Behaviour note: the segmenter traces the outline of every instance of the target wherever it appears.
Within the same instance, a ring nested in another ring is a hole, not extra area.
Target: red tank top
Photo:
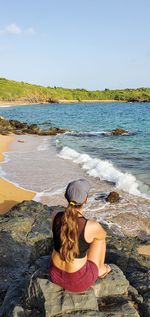
[[[91,244],[85,241],[84,235],[85,227],[88,219],[87,219],[84,217],[78,217],[78,224],[79,236],[78,241],[79,251],[79,255],[75,258],[81,258],[85,257],[87,251],[90,245]],[[53,223],[52,229],[53,233],[54,249],[58,252],[60,251],[61,243],[60,237],[61,221],[62,217],[64,213],[62,212],[58,212],[54,218]]]

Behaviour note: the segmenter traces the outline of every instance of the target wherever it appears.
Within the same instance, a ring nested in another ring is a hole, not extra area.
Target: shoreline
[[[80,100],[82,101],[76,100],[64,100],[66,99],[62,100],[64,99],[60,100],[59,99],[58,103],[63,104],[68,103],[66,104],[71,103],[110,103],[121,102],[125,103],[123,102],[127,102],[129,101],[119,100],[102,100],[96,99],[98,100],[93,99],[87,100]]]
[[[0,178],[0,215],[7,213],[13,206],[23,201],[24,200],[32,200],[36,193],[29,191],[26,190],[16,186],[12,183],[8,181],[1,177]],[[11,143],[13,140],[13,136],[6,136],[0,135],[0,162],[4,161],[5,154],[4,153],[8,151]]]
[[[92,189],[91,191],[91,195],[89,199],[89,209],[90,210],[86,211],[87,217],[91,218],[94,216],[93,212],[97,206],[97,201],[99,205],[99,211],[97,212],[97,216],[100,222],[103,217],[107,223],[107,221],[113,224],[117,227],[118,225],[122,227],[123,232],[127,235],[128,230],[125,224],[126,220],[126,215],[125,208],[129,215],[128,222],[132,230],[132,224],[134,220],[136,226],[139,222],[139,215],[133,216],[130,211],[133,207],[136,201],[136,197],[130,197],[129,196],[129,194],[119,192],[124,199],[126,204],[130,205],[128,210],[127,205],[122,205],[122,201],[117,205],[115,206],[114,215],[112,215],[112,205],[105,206],[105,209],[101,208],[102,205],[101,202],[95,199],[91,200],[92,196],[95,198],[95,192],[109,192],[113,190],[113,185],[110,184],[109,186],[103,182],[100,183],[94,179],[91,178],[90,181]],[[61,205],[65,205],[65,201],[63,196],[63,192],[59,190],[64,188],[65,184],[69,182],[70,178],[73,179],[78,176],[78,178],[82,178],[87,177],[82,169],[80,170],[78,165],[72,166],[72,163],[67,161],[67,162],[58,158],[56,160],[54,151],[52,151],[51,156],[51,160],[50,165],[51,167],[49,183],[52,185],[48,192],[46,189],[46,194],[40,201],[42,204],[50,206]],[[36,193],[35,192],[18,187],[14,184],[3,178],[0,178],[0,213],[1,215],[5,214],[15,205],[25,200],[31,200],[35,197]],[[7,152],[9,148],[11,143],[14,139],[13,135],[8,136],[0,136],[0,161],[4,160],[5,155],[3,153]],[[137,250],[139,254],[143,254],[150,257],[150,245],[142,245],[140,249]],[[59,177],[60,173],[56,174],[59,169],[62,170],[65,176],[65,180],[63,176],[63,182],[60,186]],[[147,220],[141,216],[140,221],[140,225],[142,229],[146,228],[145,221]],[[56,171],[53,167],[57,160],[58,168],[55,164]],[[118,209],[121,214],[121,219],[118,213]],[[13,147],[16,149],[16,145],[14,143]],[[29,144],[28,142],[25,142],[24,145]],[[139,199],[139,204],[142,203]],[[111,210],[111,217],[109,214]],[[18,143],[18,144],[20,148],[20,143]],[[16,143],[18,140],[17,136]],[[66,167],[67,169],[67,175],[66,172]],[[130,198],[130,202],[128,202],[129,199]],[[52,193],[52,195],[48,195]]]
[[[72,100],[60,99],[55,102],[51,102],[41,101],[36,102],[24,101],[18,101],[20,100],[12,101],[1,101],[0,99],[0,107],[13,106],[22,106],[29,105],[46,104],[50,104],[50,105],[54,103],[61,104],[66,104],[85,103],[111,103],[120,102],[125,103],[129,101],[123,100],[80,100],[82,101],[76,100]]]

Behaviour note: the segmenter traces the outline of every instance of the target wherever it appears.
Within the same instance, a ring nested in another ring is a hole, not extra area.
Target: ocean
[[[91,182],[91,192],[86,210],[87,215],[108,223],[113,226],[115,231],[121,234],[136,235],[145,234],[150,234],[150,203],[150,166],[149,162],[150,154],[150,103],[90,103],[68,104],[56,104],[4,107],[0,107],[0,116],[10,119],[14,119],[30,123],[37,123],[43,128],[47,128],[52,126],[65,128],[68,131],[62,135],[58,135],[54,137],[24,136],[17,136],[11,146],[11,151],[5,154],[5,161],[0,164],[0,172],[2,176],[19,186],[36,192],[36,200],[49,204],[66,203],[62,197],[65,187],[70,180],[85,177]],[[120,202],[113,206],[105,202],[105,196],[112,190],[118,191],[121,197]],[[119,127],[123,128],[129,132],[119,136],[114,136],[110,135],[110,131]],[[125,220],[127,211],[129,216],[128,221]]]

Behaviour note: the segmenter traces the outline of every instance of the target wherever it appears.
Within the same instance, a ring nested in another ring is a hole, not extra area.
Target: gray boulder
[[[12,285],[8,291],[1,309],[2,316],[9,317],[27,317],[25,316],[33,317],[37,316],[41,317],[70,316],[111,316],[122,317],[129,316],[138,317],[139,315],[136,309],[134,308],[133,303],[128,296],[128,291],[129,283],[121,271],[116,265],[112,265],[112,271],[104,280],[97,280],[95,285],[84,292],[78,293],[74,293],[66,291],[57,285],[50,282],[48,278],[47,270],[44,271],[42,267],[31,276],[27,283],[23,282],[17,285],[17,282]],[[47,258],[43,259],[47,264]]]
[[[0,217],[0,285],[0,299],[2,303],[5,294],[12,281],[20,276],[24,275],[35,260],[46,254],[49,255],[53,247],[51,224],[51,214],[57,209],[62,210],[62,207],[49,207],[45,205],[31,201],[27,201],[13,207],[9,213]]]
[[[94,286],[85,292],[77,294],[67,292],[50,282],[48,278],[48,266],[53,245],[51,225],[52,224],[51,217],[53,212],[63,210],[62,206],[53,206],[49,207],[33,201],[26,201],[12,208],[8,214],[0,217],[0,250],[1,254],[0,269],[0,298],[1,302],[0,317],[27,317],[70,316],[114,316],[118,317],[131,316],[142,316],[146,317],[150,316],[150,303],[149,299],[150,291],[150,277],[148,263],[146,258],[138,254],[136,250],[141,242],[140,239],[115,236],[108,227],[105,228],[107,232],[107,249],[106,262],[111,263],[113,270],[105,279],[97,281]]]

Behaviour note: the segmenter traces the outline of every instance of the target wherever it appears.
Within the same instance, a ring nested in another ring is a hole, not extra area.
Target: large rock
[[[24,274],[35,260],[41,256],[50,253],[52,249],[52,245],[51,214],[56,208],[46,206],[39,203],[34,202],[30,201],[26,201],[12,208],[9,213],[0,217],[0,253],[1,257],[0,266],[0,293],[4,293],[8,288],[11,282],[21,274]],[[60,210],[63,207],[56,207]]]
[[[93,286],[95,294],[98,299],[100,299],[104,297],[113,297],[118,296],[127,295],[128,293],[129,282],[128,281],[125,277],[122,271],[116,265],[112,264],[111,263],[112,270],[113,271],[109,273],[106,279],[97,280],[94,286]]]
[[[118,193],[114,191],[112,191],[112,193],[111,191],[107,197],[106,196],[106,201],[112,203],[118,202],[120,198]]]
[[[0,271],[0,299],[2,304],[0,317],[48,317],[60,314],[64,316],[114,316],[118,317],[131,316],[135,317],[140,316],[136,308],[138,308],[142,317],[146,317],[150,316],[150,303],[149,299],[150,289],[150,275],[145,256],[138,254],[137,249],[141,243],[140,239],[114,236],[112,231],[106,225],[107,235],[107,252],[106,261],[117,265],[112,264],[113,270],[104,280],[98,280],[92,288],[83,294],[75,294],[67,292],[52,284],[48,279],[47,271],[51,252],[53,245],[51,225],[51,216],[53,212],[63,210],[62,206],[55,206],[49,207],[33,201],[26,201],[16,206],[6,215],[0,216],[0,248],[1,252]],[[56,299],[56,305],[52,307],[50,298]],[[129,283],[133,286],[131,290]]]
[[[133,250],[136,255],[136,251],[134,249],[133,245],[130,246],[130,249],[127,249],[128,245],[126,242],[126,251],[122,253],[121,246],[121,242],[120,244],[120,250],[117,250],[116,247],[117,245],[107,249],[107,253],[106,260],[114,263],[119,266],[124,273],[130,284],[137,290],[138,294],[132,293],[131,295],[134,301],[137,305],[139,310],[142,317],[150,317],[150,300],[149,302],[150,294],[150,267],[147,267],[141,264],[134,258],[130,255],[129,255],[133,247]],[[140,256],[137,258],[143,262],[143,259],[140,259]]]
[[[128,134],[128,131],[122,128],[117,128],[111,131],[111,135],[117,136],[120,135]]]
[[[106,279],[97,281],[95,285],[84,292],[78,293],[74,293],[66,291],[57,285],[50,282],[48,278],[47,271],[43,271],[43,266],[38,271],[34,272],[25,287],[25,281],[22,285],[22,289],[20,283],[14,283],[14,286],[11,286],[6,295],[2,308],[1,307],[2,316],[8,317],[12,316],[17,317],[23,316],[34,317],[38,316],[40,317],[44,316],[48,317],[61,316],[83,316],[99,316],[103,317],[108,316],[124,317],[127,316],[138,317],[139,315],[133,305],[133,303],[128,296],[128,288],[129,284],[125,277],[119,268],[112,264],[112,271]],[[45,260],[47,264],[47,258]]]
[[[21,122],[17,120],[8,120],[2,117],[0,117],[0,134],[6,135],[10,133],[13,133],[18,135],[23,134],[28,134],[47,135],[54,135],[66,132],[66,130],[61,128],[53,127],[47,128],[49,129],[44,129],[40,128],[37,124],[32,124],[30,125],[24,122]]]
[[[1,294],[5,293],[10,285],[13,281],[15,279],[22,275],[27,271],[30,264],[30,261],[32,252],[32,248],[26,245],[25,243],[16,241],[12,238],[11,234],[5,231],[1,231],[3,232],[0,232],[0,292]]]

